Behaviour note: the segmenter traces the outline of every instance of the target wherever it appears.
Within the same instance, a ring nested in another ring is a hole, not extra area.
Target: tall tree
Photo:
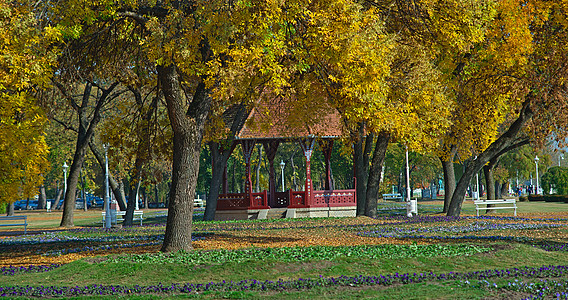
[[[87,151],[89,148],[89,144],[95,133],[95,129],[101,120],[103,107],[121,94],[119,93],[113,93],[119,82],[115,82],[107,86],[104,86],[96,82],[88,82],[78,89],[82,89],[82,94],[77,100],[73,95],[74,90],[69,89],[59,82],[55,81],[55,83],[64,98],[75,112],[78,119],[76,131],[77,137],[73,159],[71,164],[67,181],[67,191],[64,198],[62,219],[59,226],[74,227],[74,221],[73,219],[76,199],[76,192],[80,174]],[[93,87],[98,90],[97,94],[93,91]],[[95,100],[94,105],[91,100],[94,98]],[[63,125],[65,122],[60,121]]]
[[[42,183],[43,178],[40,174],[47,172],[48,164],[47,157],[48,151],[44,135],[46,117],[35,98],[40,90],[48,86],[51,73],[51,67],[55,64],[54,54],[57,50],[48,46],[55,37],[53,32],[43,27],[34,11],[34,3],[26,1],[13,2],[1,0],[0,6],[0,53],[0,123],[0,175],[2,179],[0,183],[0,203],[7,204],[13,203],[19,197],[28,197],[37,193],[37,189]]]
[[[497,56],[472,56],[480,59],[474,64],[468,74],[486,74],[469,81],[472,85],[466,84],[465,95],[487,101],[483,108],[500,116],[510,116],[500,125],[505,129],[497,136],[496,130],[488,131],[485,146],[478,148],[476,158],[469,164],[457,185],[447,215],[459,215],[463,201],[465,190],[469,181],[485,164],[508,148],[520,142],[523,133],[529,131],[533,137],[543,138],[550,135],[552,129],[562,138],[567,135],[564,129],[565,118],[559,118],[559,108],[565,105],[566,97],[561,96],[566,92],[564,79],[567,75],[568,69],[566,65],[567,57],[566,13],[567,5],[560,1],[541,2],[531,1],[521,5],[514,1],[500,1],[501,12],[490,32],[488,40],[492,50],[507,56],[498,61],[492,61]],[[504,117],[494,120],[494,129]],[[484,68],[481,62],[492,62]],[[505,103],[504,107],[494,106],[499,103]],[[503,76],[496,76],[495,71]]]

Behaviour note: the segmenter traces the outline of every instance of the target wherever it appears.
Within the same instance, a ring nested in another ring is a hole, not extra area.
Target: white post
[[[104,201],[105,209],[105,228],[111,228],[111,220],[110,205],[109,182],[108,161],[108,150],[109,146],[108,144],[104,144],[103,146],[105,151],[105,197]]]
[[[476,200],[480,200],[480,196],[479,181],[479,175],[480,174],[476,173]]]
[[[67,172],[68,166],[65,161],[63,165],[64,177],[64,185],[63,202],[62,206],[63,208],[65,204],[65,200],[67,189],[67,182],[66,177],[67,179]],[[58,204],[57,202],[56,206],[56,208]]]
[[[67,172],[68,166],[65,161],[63,165],[64,177],[64,197],[65,199],[65,195],[67,190],[67,182],[66,180],[67,176]]]
[[[281,169],[281,173],[282,185],[282,192],[286,191],[285,190],[284,183],[285,185],[284,176],[284,172],[285,164],[282,159],[280,165]]]
[[[406,159],[406,167],[405,165],[406,171],[406,177],[407,195],[407,201],[410,202],[411,196],[410,197],[411,190],[410,186],[409,173],[409,166],[408,153],[408,149],[406,146],[406,155],[405,153]]]
[[[536,184],[535,195],[538,195],[539,193],[539,179],[538,164],[539,160],[538,156],[535,156],[536,172]]]

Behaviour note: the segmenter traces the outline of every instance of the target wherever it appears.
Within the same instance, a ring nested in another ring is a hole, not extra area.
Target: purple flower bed
[[[525,282],[514,279],[516,280],[504,283],[497,283],[486,280],[480,280],[475,283],[468,281],[462,282],[464,285],[472,287],[493,290],[497,290],[501,289],[531,294],[531,296],[525,299],[550,299],[552,297],[556,299],[568,299],[568,280],[564,279],[559,280],[545,279],[541,279],[535,282]]]
[[[567,276],[568,266],[544,266],[536,268],[531,267],[488,270],[464,273],[454,272],[439,274],[430,273],[394,274],[374,276],[348,276],[308,279],[300,278],[296,280],[261,281],[253,280],[212,282],[204,284],[180,284],[143,286],[97,285],[67,287],[43,286],[12,286],[0,287],[0,296],[9,297],[21,296],[30,297],[62,297],[90,295],[170,294],[191,293],[198,293],[208,291],[258,291],[275,290],[279,291],[288,290],[309,289],[315,287],[354,286],[367,286],[378,285],[387,286],[395,284],[408,284],[429,281],[448,281],[460,280],[468,282],[472,280],[486,280],[490,278],[515,278],[519,277],[530,278],[559,277]],[[537,291],[544,295],[542,290]]]
[[[31,265],[27,267],[17,267],[13,266],[5,267],[0,268],[0,274],[10,276],[23,273],[33,273],[46,272],[54,269],[61,266],[62,265],[56,264],[53,264],[49,265]]]

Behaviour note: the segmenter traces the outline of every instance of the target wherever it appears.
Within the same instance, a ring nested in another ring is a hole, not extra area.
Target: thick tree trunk
[[[365,139],[364,132],[364,124],[360,124],[357,134],[357,141],[354,145],[353,154],[354,173],[357,183],[356,187],[357,201],[357,215],[365,215],[366,196],[369,171],[369,164],[371,151],[374,138],[373,134],[368,134]],[[363,138],[366,141],[363,143]]]
[[[508,187],[509,183],[508,181],[505,182],[500,185],[500,198],[504,198],[503,195],[507,195],[508,191]]]
[[[524,125],[534,114],[530,107],[530,98],[527,98],[525,101],[517,119],[511,124],[505,133],[504,133],[485,150],[481,153],[466,167],[463,175],[460,179],[453,194],[452,199],[447,214],[449,216],[459,216],[460,214],[462,205],[465,198],[465,194],[467,187],[473,176],[477,172],[479,172],[482,167],[493,158],[501,154],[512,146],[520,144],[517,137]]]
[[[218,198],[223,180],[225,169],[227,165],[228,159],[234,148],[234,146],[229,146],[229,149],[219,149],[223,146],[216,142],[210,142],[208,143],[211,155],[212,165],[212,171],[211,180],[208,198],[207,198],[205,211],[204,216],[204,221],[214,221]]]
[[[134,167],[130,175],[130,181],[129,185],[130,187],[126,210],[126,214],[124,218],[123,225],[126,226],[133,226],[133,218],[140,185],[142,177],[141,178],[142,166],[144,161],[138,155],[135,161]]]
[[[215,219],[215,215],[220,188],[223,182],[223,178],[226,174],[228,160],[232,153],[236,145],[234,141],[235,136],[242,128],[248,116],[248,112],[245,105],[237,105],[228,109],[226,112],[232,111],[236,112],[231,120],[230,135],[226,140],[221,143],[213,142],[208,143],[211,152],[212,168],[212,176],[210,185],[209,194],[207,198],[204,216],[204,221],[211,221]],[[232,181],[231,188],[233,192],[235,188],[235,168],[233,163],[232,174]]]
[[[367,187],[366,196],[365,211],[365,215],[371,217],[377,217],[377,207],[382,168],[388,145],[390,137],[390,134],[387,132],[381,132],[377,135],[377,139],[373,153],[372,161],[370,166]]]
[[[441,161],[444,178],[444,189],[445,187],[444,204],[443,213],[447,213],[451,199],[455,189],[456,183],[455,173],[453,160],[457,151],[457,147],[452,146],[449,153],[449,157],[440,157],[440,161]]]
[[[47,198],[46,195],[45,186],[43,185],[41,185],[39,189],[38,209],[38,210],[45,209],[46,207]]]
[[[487,195],[487,200],[492,200],[496,199],[495,183],[494,176],[494,169],[498,162],[499,157],[498,159],[493,159],[489,161],[489,163],[483,166],[483,170],[485,179]]]
[[[157,66],[158,76],[166,102],[168,114],[173,133],[173,167],[169,201],[167,222],[164,241],[160,251],[165,252],[171,252],[192,249],[191,238],[193,210],[193,203],[199,168],[199,159],[204,126],[211,104],[211,100],[203,82],[198,83],[189,107],[184,106],[186,101],[175,65]]]
[[[13,203],[6,204],[6,210],[7,216],[14,216],[14,203],[12,202]]]
[[[489,164],[483,166],[483,170],[486,184],[487,196],[487,200],[492,200],[496,199],[495,185],[494,174],[494,170],[495,164],[492,164],[492,161],[490,161]],[[494,212],[494,210],[487,209],[486,212],[488,214]],[[487,207],[494,207],[494,205],[487,205]]]
[[[58,188],[55,199],[53,206],[53,209],[61,209],[61,207],[59,207],[59,203],[62,195],[63,194],[63,190],[61,189],[60,191]]]

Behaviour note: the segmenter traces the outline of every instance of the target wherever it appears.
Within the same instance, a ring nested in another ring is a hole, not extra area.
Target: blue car
[[[37,209],[38,205],[38,200],[17,200],[19,201],[14,202],[14,210],[28,210],[26,209],[32,210]]]
[[[27,200],[19,200],[14,202],[14,210],[21,210],[26,209],[26,206]]]

